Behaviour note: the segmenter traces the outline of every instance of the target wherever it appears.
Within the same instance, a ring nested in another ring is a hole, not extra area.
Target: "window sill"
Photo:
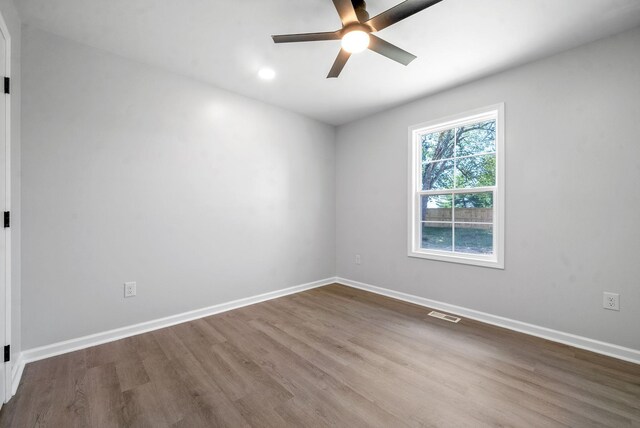
[[[467,254],[453,254],[448,252],[419,250],[411,250],[407,253],[409,257],[419,258],[452,263],[465,264],[504,270],[504,262],[493,256],[487,256]]]

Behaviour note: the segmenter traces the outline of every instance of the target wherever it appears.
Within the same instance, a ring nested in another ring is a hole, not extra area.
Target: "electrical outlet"
[[[136,296],[136,282],[126,282],[124,285],[124,297],[132,297]]]
[[[619,301],[619,294],[615,293],[605,292],[603,294],[603,308],[605,309],[618,311],[620,310]]]
[[[356,254],[355,257],[355,264],[360,265],[361,263],[361,258],[360,254]]]

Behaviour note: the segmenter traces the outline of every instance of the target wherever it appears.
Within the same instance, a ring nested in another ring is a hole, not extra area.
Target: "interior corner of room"
[[[75,424],[79,426],[171,425],[294,426],[508,425],[513,426],[625,426],[640,422],[640,223],[640,120],[640,6],[632,0],[571,1],[487,1],[483,7],[463,1],[317,0],[293,7],[290,0],[266,0],[243,6],[217,0],[163,4],[142,0],[116,6],[93,0],[0,0],[0,65],[5,77],[5,101],[0,103],[0,200],[4,201],[5,227],[0,249],[0,333],[6,358],[0,379],[0,426]],[[79,404],[69,391],[74,381],[88,398]],[[423,9],[380,14],[397,4]],[[173,392],[171,403],[161,404],[163,387]],[[466,402],[477,416],[456,412]],[[442,397],[423,398],[428,396],[429,388],[439,388]],[[24,397],[45,397],[36,405]],[[452,30],[457,15],[463,30]]]

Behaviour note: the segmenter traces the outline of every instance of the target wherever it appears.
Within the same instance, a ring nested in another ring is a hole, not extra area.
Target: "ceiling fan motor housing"
[[[364,22],[369,20],[369,14],[366,10],[366,2],[363,0],[352,0],[352,3],[357,17],[360,22]]]
[[[344,26],[340,32],[340,36],[343,36],[348,33],[354,31],[362,31],[368,33],[372,33],[370,32],[375,31],[370,26],[362,23],[354,22],[354,23]]]

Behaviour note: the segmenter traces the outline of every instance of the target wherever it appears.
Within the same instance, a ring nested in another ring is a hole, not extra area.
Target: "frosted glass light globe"
[[[369,34],[363,31],[358,30],[354,30],[347,33],[343,36],[342,41],[342,48],[346,51],[350,53],[358,53],[363,51],[368,48],[370,39]]]

